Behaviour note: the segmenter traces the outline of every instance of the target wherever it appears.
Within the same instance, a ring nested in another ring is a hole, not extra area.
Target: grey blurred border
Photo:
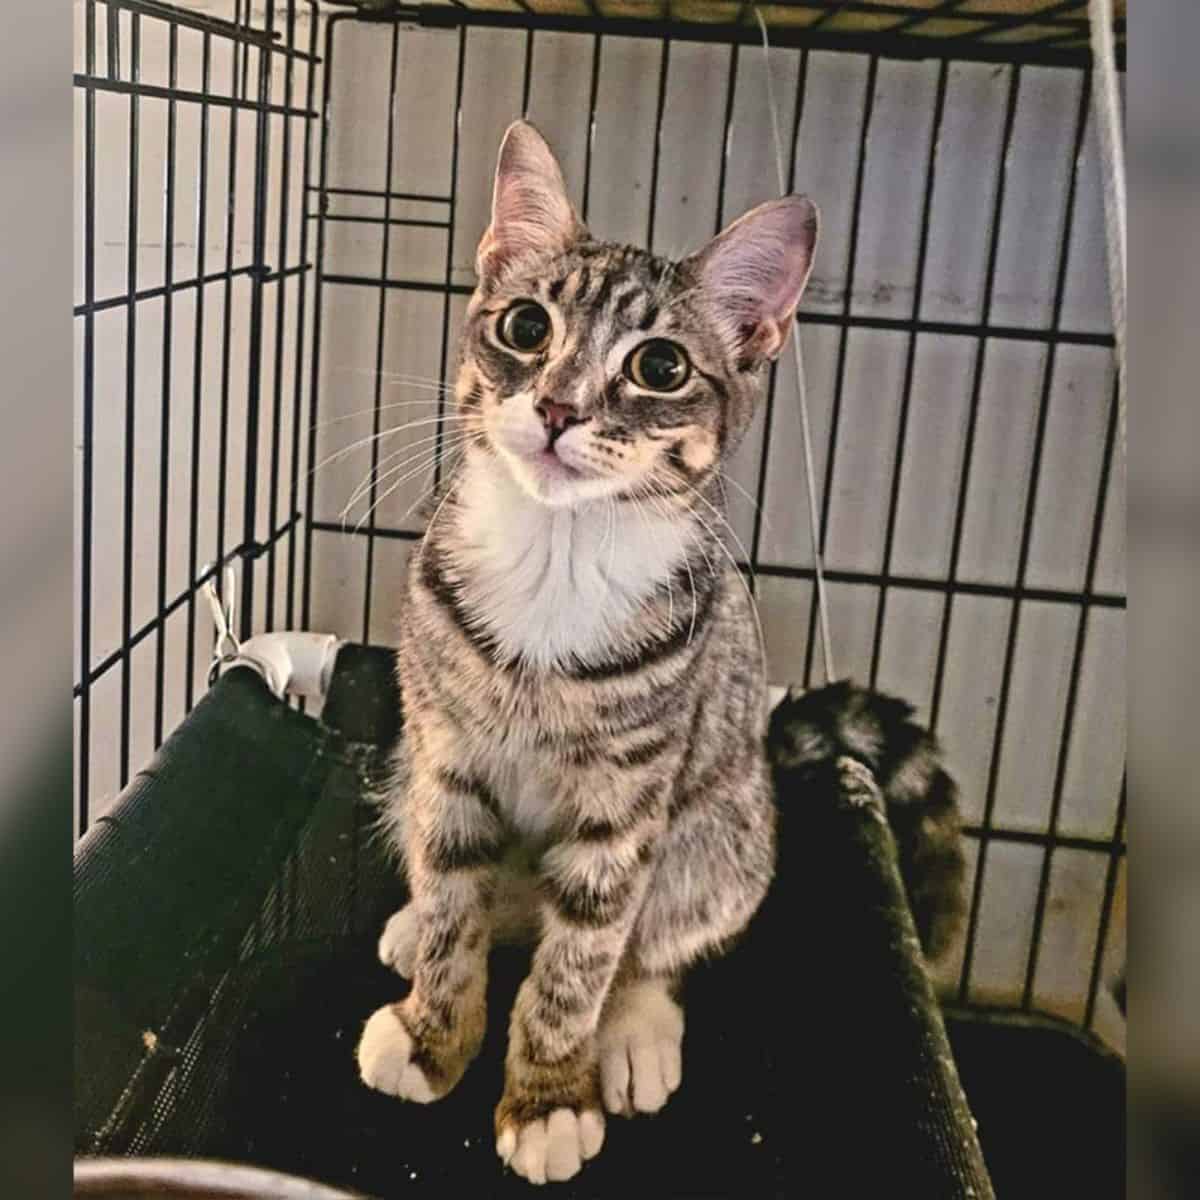
[[[44,1197],[70,1195],[71,993],[70,989],[71,717],[71,493],[73,380],[72,281],[72,0],[5,3],[0,52],[0,497],[0,674],[4,681],[0,729],[0,1197]]]
[[[1127,142],[1130,173],[1130,561],[1132,585],[1129,656],[1131,884],[1134,933],[1129,982],[1130,1034],[1131,1196],[1148,1200],[1200,1195],[1200,782],[1196,754],[1200,693],[1197,667],[1200,656],[1200,271],[1200,4],[1195,0],[1130,0]]]
[[[0,400],[5,418],[0,443],[0,656],[8,689],[0,724],[0,1124],[0,1196],[53,1197],[70,1193],[70,882],[71,488],[73,387],[71,0],[9,0],[0,47]],[[1200,702],[1200,276],[1200,0],[1129,0],[1128,135],[1130,178],[1130,562],[1133,581],[1129,662],[1131,872],[1135,934],[1129,985],[1132,1158],[1130,1195],[1142,1200],[1200,1195],[1200,787],[1195,750]]]

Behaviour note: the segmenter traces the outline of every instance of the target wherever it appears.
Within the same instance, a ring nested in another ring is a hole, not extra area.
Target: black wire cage
[[[441,418],[500,131],[527,114],[554,143],[581,213],[599,235],[680,253],[776,189],[771,114],[775,105],[788,177],[824,208],[823,244],[799,320],[817,443],[819,522],[840,672],[909,698],[941,737],[963,788],[971,864],[971,916],[940,983],[958,1003],[1047,1011],[1119,1041],[1121,1023],[1108,991],[1124,959],[1123,481],[1085,0],[800,0],[753,6],[719,0],[498,0],[418,4],[300,0],[76,0],[78,129],[76,782],[78,834],[86,834],[208,688],[213,640],[203,588],[236,566],[237,634],[306,628],[387,643],[399,572],[421,525],[412,512],[440,469]],[[819,665],[794,378],[781,363],[730,479],[731,544],[761,609],[774,683],[811,683]],[[298,891],[283,880],[251,941],[288,928]],[[769,77],[757,13],[771,42]]]

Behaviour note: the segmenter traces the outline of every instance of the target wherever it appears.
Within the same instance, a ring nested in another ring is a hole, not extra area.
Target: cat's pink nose
[[[545,426],[553,435],[559,435],[572,426],[582,423],[584,419],[573,406],[547,400],[540,400],[535,407]]]

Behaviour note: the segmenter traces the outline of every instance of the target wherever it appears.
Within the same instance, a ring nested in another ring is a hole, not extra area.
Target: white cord
[[[831,684],[836,677],[832,650],[826,589],[820,543],[819,521],[806,386],[798,324],[793,320],[791,332],[798,392],[810,525],[815,587],[825,680]],[[761,31],[769,106],[773,130],[780,195],[786,194],[790,188],[785,172],[783,146],[773,82],[767,26],[757,5],[753,10]]]
[[[223,606],[214,582],[215,572],[202,586],[202,593],[208,600],[215,630],[214,663],[236,656],[240,648],[236,636],[232,633],[235,616],[235,592],[236,576],[232,566],[226,565],[223,571],[223,594],[226,598]]]
[[[1119,435],[1123,458],[1126,453],[1126,334],[1127,232],[1124,145],[1114,38],[1114,12],[1112,0],[1090,0],[1089,14],[1093,62],[1093,111],[1097,119],[1097,132],[1103,163],[1103,194],[1110,297],[1117,357]]]

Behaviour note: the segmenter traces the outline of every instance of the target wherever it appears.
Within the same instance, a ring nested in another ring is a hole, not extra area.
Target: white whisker
[[[768,671],[765,638],[755,598],[734,556],[719,534],[704,519],[693,507],[690,513],[709,534],[730,564],[746,596],[754,621],[761,654],[763,675],[766,680]],[[746,559],[751,578],[756,580],[745,548],[725,516],[693,487],[684,480],[684,485],[715,514],[720,524],[726,528]]]
[[[692,600],[692,608],[687,645],[693,640],[698,612],[697,588],[686,547],[681,537],[677,537],[678,543],[683,556],[683,560],[688,576]],[[668,527],[675,532],[682,523],[683,531],[696,538],[689,525],[672,518],[676,517],[665,504],[661,493],[650,493],[649,498],[653,504],[657,498],[656,510],[669,522]],[[711,574],[711,561],[709,567]]]
[[[607,501],[608,505],[608,525],[606,535],[609,542],[609,559],[605,577],[606,589],[610,585],[616,549],[616,501],[610,496]]]
[[[384,380],[398,381],[418,385],[424,385],[445,392],[454,392],[454,385],[446,383],[437,377],[419,375],[413,373],[382,371],[372,368],[343,365],[330,369],[335,373],[346,373],[363,375]]]
[[[371,483],[393,473],[396,468],[391,469],[382,476],[378,474],[385,465],[402,455],[406,455],[420,447],[428,447],[441,439],[444,444],[475,435],[476,431],[459,429],[448,433],[441,431],[418,439],[385,456],[375,464],[356,488],[342,511],[343,515],[371,487]],[[428,453],[427,449],[420,452]]]
[[[355,504],[371,490],[372,486],[376,487],[399,472],[412,468],[396,486],[425,471],[433,469],[445,454],[479,435],[465,434],[438,447],[427,447],[407,457],[381,474],[375,473],[361,484],[355,493],[342,509],[340,515],[344,522]],[[417,466],[412,465],[419,462]]]
[[[761,515],[762,522],[767,528],[771,528],[770,519],[749,491],[734,478],[721,470],[718,475],[723,487],[726,482],[736,488],[757,513]]]
[[[371,504],[355,526],[356,533],[362,527],[373,512],[391,495],[408,480],[431,468],[441,457],[440,451],[427,461],[414,468],[390,486]]]
[[[430,398],[420,398],[422,399],[398,401],[357,410],[321,421],[310,427],[316,431],[336,424],[400,408],[423,406],[430,408],[431,414],[437,400]],[[447,411],[442,414],[442,419],[449,420],[469,418]]]
[[[437,506],[431,518],[421,542],[421,551],[423,554],[425,546],[433,531],[437,521],[446,502],[453,493],[454,489],[452,482],[447,482],[445,494]]]
[[[733,555],[721,539],[693,509],[693,514],[710,533],[729,562],[746,596],[755,625],[762,661],[763,677],[766,681],[768,671],[765,638],[754,595],[746,581]]]
[[[460,446],[455,448],[459,453],[458,459],[447,467],[441,481],[436,480],[417,497],[401,517],[400,521],[401,525],[425,499],[435,493],[439,486],[443,484],[449,486],[447,480],[454,474],[466,453],[466,449]]]
[[[713,513],[718,523],[718,527],[723,526],[727,529],[732,540],[746,562],[752,580],[757,583],[756,575],[753,568],[750,554],[726,516],[692,485],[684,480],[684,486]]]
[[[306,475],[311,476],[324,467],[362,447],[407,430],[450,421],[467,419],[444,415],[407,423],[370,434],[330,454],[310,470]]]

